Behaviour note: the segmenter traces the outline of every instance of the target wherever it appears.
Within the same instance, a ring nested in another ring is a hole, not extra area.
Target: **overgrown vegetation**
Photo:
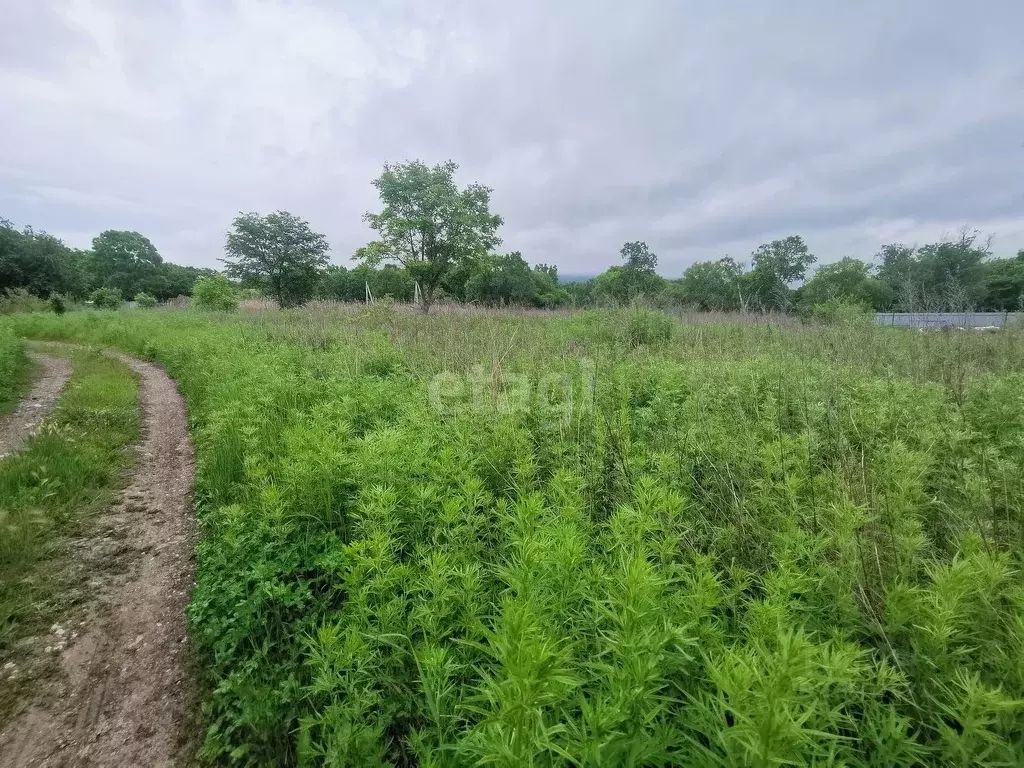
[[[22,659],[16,641],[45,629],[71,605],[85,597],[88,586],[70,568],[69,558],[61,553],[70,537],[89,528],[91,515],[107,506],[124,483],[123,471],[131,455],[124,449],[138,439],[137,382],[124,366],[94,350],[73,351],[54,349],[47,353],[72,357],[73,375],[53,412],[23,450],[0,461],[0,667],[9,662],[19,669]],[[20,687],[30,682],[23,673],[16,678],[5,671],[0,702],[0,712],[7,710]],[[0,326],[0,349],[12,335],[10,328]],[[0,389],[8,381],[5,371],[0,371]]]
[[[223,275],[212,275],[198,279],[194,287],[193,300],[193,306],[199,310],[230,312],[237,310],[239,303],[238,292]]]
[[[30,366],[24,350],[24,343],[8,328],[0,325],[0,415],[13,410],[25,389]]]
[[[221,317],[182,313],[37,315],[10,319],[20,334],[112,344],[160,360],[181,385],[194,423],[198,462],[197,501],[203,531],[189,620],[209,687],[204,757],[211,762],[248,764],[405,765],[1016,765],[1024,747],[1024,353],[1023,335],[918,334],[841,322],[831,327],[682,324],[634,311],[586,313],[552,319],[510,315],[409,316],[384,306],[362,314],[305,311]]]

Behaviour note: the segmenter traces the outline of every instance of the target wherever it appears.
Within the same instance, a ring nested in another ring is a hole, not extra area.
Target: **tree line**
[[[19,289],[44,300],[57,295],[80,301],[91,297],[97,290],[106,289],[130,300],[142,293],[161,301],[182,295],[190,295],[195,281],[202,276],[215,274],[215,270],[183,266],[164,261],[150,240],[136,231],[106,230],[93,239],[91,249],[79,249],[68,246],[54,236],[27,226],[19,230],[10,221],[0,218],[0,291]]]
[[[619,263],[589,280],[561,284],[556,265],[528,263],[520,252],[499,253],[501,217],[490,211],[491,188],[475,183],[460,188],[454,178],[458,166],[452,162],[429,166],[417,160],[386,165],[375,182],[382,208],[363,216],[376,238],[356,251],[351,267],[330,264],[328,239],[292,212],[244,213],[237,215],[226,237],[223,283],[215,287],[222,302],[234,285],[274,299],[282,307],[298,306],[312,299],[356,301],[389,297],[397,301],[418,301],[425,312],[438,300],[476,303],[489,306],[580,307],[640,302],[724,311],[814,312],[816,307],[842,304],[880,311],[1024,310],[1024,250],[1015,258],[993,259],[989,243],[971,230],[918,248],[896,243],[883,246],[870,262],[848,256],[810,272],[818,260],[801,237],[794,235],[760,245],[745,262],[729,257],[693,264],[676,280],[658,274],[658,257],[643,240],[623,244]],[[0,288],[20,288],[42,298],[58,293],[81,299],[99,290],[129,299],[142,295],[160,300],[192,293],[197,279],[220,273],[164,262],[150,240],[137,232],[105,231],[93,240],[91,251],[69,248],[53,236],[0,221]]]

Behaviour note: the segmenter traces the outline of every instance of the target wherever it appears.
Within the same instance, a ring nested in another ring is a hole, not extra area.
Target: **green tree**
[[[308,222],[286,211],[280,211],[264,216],[254,213],[241,214],[236,217],[227,236],[226,248],[227,258],[221,259],[229,275],[261,289],[263,293],[275,299],[281,308],[301,305],[313,297],[322,273],[328,261],[329,246],[325,235],[313,231]]]
[[[986,300],[985,261],[990,255],[989,242],[979,243],[980,232],[964,229],[954,238],[948,238],[914,249],[901,244],[884,245],[877,257],[881,263],[878,269],[878,278],[889,286],[893,293],[895,307],[905,311],[959,311],[982,305]]]
[[[193,289],[193,307],[203,310],[231,312],[237,310],[239,302],[237,290],[224,275],[217,273],[199,278],[195,283]]]
[[[490,305],[512,304],[517,305],[535,305],[539,303],[538,282],[532,269],[518,251],[506,255],[490,256],[483,258],[477,270],[467,282],[466,289],[466,298],[471,301],[477,301]]]
[[[833,300],[841,301],[850,304],[859,304],[876,309],[883,309],[889,306],[893,297],[893,291],[886,283],[870,275],[871,265],[851,257],[846,257],[832,264],[822,265],[805,285],[798,290],[800,304],[808,308]]]
[[[985,309],[1008,311],[1015,310],[1024,311],[1024,250],[1020,250],[1014,259],[995,259],[984,263],[982,282],[984,289],[984,305]]]
[[[27,226],[19,232],[8,220],[0,219],[0,290],[21,288],[40,298],[46,298],[55,293],[84,296],[87,288],[83,274],[79,267],[79,253],[65,246],[59,239],[44,232],[38,232]]]
[[[698,262],[689,267],[678,282],[679,288],[679,298],[682,303],[697,306],[704,310],[735,310],[742,306],[742,289],[743,267],[729,256],[716,261]]]
[[[486,254],[501,242],[496,233],[503,220],[489,211],[491,189],[474,183],[460,190],[453,179],[458,165],[451,161],[430,167],[417,160],[396,164],[386,164],[380,177],[374,181],[384,208],[380,213],[369,212],[363,217],[368,225],[379,234],[379,239],[358,250],[353,258],[373,267],[388,260],[401,264],[420,285],[423,311],[428,312],[438,289],[452,270],[467,260]]]
[[[162,264],[162,258],[150,240],[138,232],[130,231],[106,230],[93,239],[91,266],[94,284],[98,287],[116,288],[130,300],[136,292],[146,289],[158,274]]]
[[[194,284],[199,278],[216,274],[215,270],[204,268],[198,268],[190,266],[183,266],[168,262],[162,264],[160,287],[152,292],[159,300],[166,300],[178,296],[188,296],[192,294]]]
[[[797,234],[759,246],[752,254],[752,269],[746,277],[751,302],[762,309],[783,310],[788,309],[792,301],[792,293],[791,284],[804,279],[808,267],[816,261],[816,257],[811,253],[801,237]]]
[[[624,244],[620,250],[620,255],[623,261],[622,275],[626,300],[631,300],[640,296],[653,296],[662,292],[665,288],[664,281],[656,272],[658,258],[643,241],[632,241]]]
[[[919,277],[918,283],[925,299],[925,306],[936,309],[959,311],[970,309],[979,304],[983,297],[983,261],[990,256],[989,241],[979,243],[980,232],[964,228],[956,237],[923,246],[918,249],[916,271]]]

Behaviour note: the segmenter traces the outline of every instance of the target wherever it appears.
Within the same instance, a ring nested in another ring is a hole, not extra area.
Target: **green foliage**
[[[828,325],[871,325],[874,321],[871,305],[843,298],[830,298],[825,301],[817,303],[810,307],[809,315],[814,319]]]
[[[97,289],[92,293],[90,298],[95,308],[116,310],[122,306],[124,301],[120,289],[105,287]]]
[[[980,306],[994,307],[1005,302],[1008,297],[997,292],[991,299],[985,296],[986,265],[982,262],[990,255],[989,245],[978,243],[980,232],[963,229],[955,239],[948,238],[914,249],[900,244],[884,245],[879,254],[878,278],[890,288],[894,308],[903,311],[966,311]]]
[[[884,282],[871,276],[869,265],[850,257],[846,257],[837,262],[821,266],[809,281],[797,291],[799,305],[812,307],[826,302],[833,301],[862,304],[868,307],[882,308],[890,305],[893,297],[892,289]]]
[[[84,300],[94,288],[105,287],[118,288],[124,296],[132,297],[139,292],[147,292],[162,300],[191,293],[192,284],[198,277],[212,271],[164,262],[151,242],[138,232],[106,231],[93,240],[93,251],[85,251],[68,247],[57,238],[27,226],[18,232],[9,221],[0,218],[0,285],[10,288],[22,289],[35,296],[45,299],[56,293],[73,300]]]
[[[299,306],[313,298],[323,269],[327,265],[329,246],[325,235],[313,231],[308,222],[286,211],[280,211],[263,216],[255,213],[240,214],[235,219],[227,236],[225,265],[228,275],[259,289],[266,295],[275,299],[281,308]]]
[[[134,299],[138,307],[145,309],[150,309],[156,307],[157,303],[157,298],[147,293],[141,292],[136,294]]]
[[[47,303],[22,287],[21,288],[7,289],[0,294],[0,315],[8,314],[37,312],[46,310]]]
[[[491,189],[475,183],[460,190],[453,177],[459,166],[451,161],[431,167],[417,160],[396,164],[386,164],[381,175],[374,183],[384,208],[380,213],[368,212],[363,219],[381,238],[358,250],[354,258],[372,267],[388,259],[399,263],[421,287],[423,312],[428,312],[437,291],[452,271],[467,261],[486,254],[501,242],[496,233],[503,220],[489,211]]]
[[[67,305],[64,297],[55,293],[50,296],[49,305],[51,311],[58,315],[63,315],[67,309]]]
[[[9,289],[21,289],[41,298],[47,298],[52,292],[66,292],[84,296],[85,289],[82,267],[82,253],[66,247],[60,240],[44,232],[37,232],[29,226],[18,232],[8,220],[0,218],[0,284]]]
[[[522,306],[550,306],[560,302],[556,268],[541,265],[532,269],[518,251],[507,255],[481,257],[470,264],[469,275],[461,292],[464,300],[491,306],[515,305]]]
[[[193,290],[193,306],[197,309],[208,311],[233,312],[237,310],[239,301],[236,289],[224,275],[216,274],[209,276],[203,277],[196,281]]]
[[[699,262],[689,267],[679,281],[679,297],[680,303],[706,310],[730,311],[743,308],[743,267],[730,257],[725,257],[713,262]]]
[[[163,261],[156,248],[149,239],[137,232],[107,230],[92,240],[92,267],[95,283],[101,287],[119,290],[120,294],[131,299],[140,288],[152,282],[159,274]]]
[[[984,305],[990,309],[1009,311],[1024,311],[1024,249],[1013,259],[996,259],[986,262],[983,266],[983,287],[985,298]]]
[[[383,268],[377,269],[363,265],[351,269],[341,266],[331,265],[326,268],[318,290],[319,298],[348,302],[364,302],[366,298],[366,289],[368,285],[373,299],[391,298],[398,301],[409,302],[413,300],[414,294],[413,280],[407,271],[387,263]]]
[[[262,765],[1015,765],[1024,747],[1024,334],[913,334],[870,325],[682,324],[643,310],[592,311],[545,319],[513,314],[415,316],[376,309],[357,313],[303,311],[210,318],[187,313],[30,315],[6,319],[21,335],[82,339],[156,354],[188,399],[197,452],[198,575],[188,616],[207,690],[205,760]],[[435,409],[430,395],[439,382],[455,407]],[[525,392],[524,407],[507,407],[516,392]]]
[[[752,268],[746,277],[747,289],[750,305],[761,309],[772,310],[786,310],[791,306],[792,300],[791,284],[803,280],[807,270],[816,260],[800,236],[793,235],[760,246],[752,253]]]

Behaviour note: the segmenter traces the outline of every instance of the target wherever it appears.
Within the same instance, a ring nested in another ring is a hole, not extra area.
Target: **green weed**
[[[179,382],[190,407],[198,458],[197,503],[202,529],[190,623],[209,688],[203,756],[209,763],[361,765],[997,765],[1016,764],[1024,750],[1024,356],[1024,335],[921,334],[857,325],[697,324],[626,310],[544,318],[526,315],[411,316],[321,309],[204,318],[179,312],[16,316],[7,321],[25,335],[106,343],[157,358]],[[536,383],[544,373],[576,375],[584,358],[596,373],[591,404],[564,412],[535,398],[523,409],[496,408],[514,373]],[[430,379],[442,370],[462,375],[479,391],[442,412],[431,405]]]
[[[28,387],[31,367],[25,353],[24,344],[9,328],[0,325],[0,414],[12,411]]]

